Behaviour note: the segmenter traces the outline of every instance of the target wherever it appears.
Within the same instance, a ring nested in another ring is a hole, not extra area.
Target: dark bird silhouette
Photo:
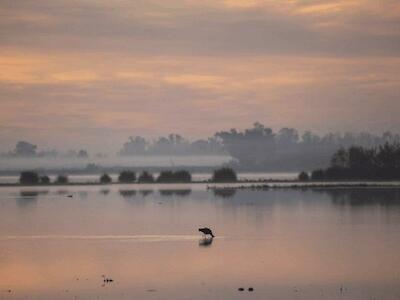
[[[215,237],[211,229],[206,227],[202,228],[197,229],[205,235],[211,235],[212,239],[213,238]]]
[[[108,278],[104,275],[102,275],[103,279],[103,282],[106,283],[113,282],[114,280],[110,278]]]

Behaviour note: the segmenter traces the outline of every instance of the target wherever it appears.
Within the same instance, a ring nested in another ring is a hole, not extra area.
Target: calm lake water
[[[386,188],[303,190],[286,189],[264,190],[207,190],[205,185],[140,185],[74,186],[43,188],[0,188],[0,299],[254,299],[400,299],[400,189]],[[196,229],[203,226],[210,226],[216,235],[215,240],[204,240]],[[112,278],[114,282],[104,283],[102,275]],[[254,292],[246,291],[253,286]],[[241,287],[246,289],[241,292],[237,289]]]

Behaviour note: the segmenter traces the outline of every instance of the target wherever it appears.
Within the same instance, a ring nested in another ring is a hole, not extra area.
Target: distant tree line
[[[371,148],[390,143],[400,143],[400,135],[389,132],[378,135],[367,133],[330,133],[323,135],[318,135],[308,131],[301,134],[295,129],[286,127],[276,131],[256,122],[253,127],[242,130],[233,129],[218,132],[210,138],[191,141],[177,134],[172,134],[152,140],[139,136],[129,138],[118,152],[119,156],[164,155],[230,155],[233,159],[230,167],[241,170],[258,171],[286,171],[309,170],[328,167],[331,156],[342,147],[347,148],[355,146]],[[89,153],[85,150],[71,150],[60,153],[55,150],[45,151],[38,151],[37,146],[25,141],[21,141],[16,144],[15,149],[2,155],[9,157],[56,157],[89,158]]]
[[[221,143],[215,138],[209,138],[206,140],[201,139],[191,142],[188,140],[177,134],[171,134],[166,137],[161,137],[153,141],[146,140],[145,138],[140,136],[130,137],[128,142],[124,143],[121,150],[119,151],[119,155],[123,156],[140,155],[217,155],[224,154]]]
[[[388,143],[375,147],[370,148],[358,146],[354,146],[347,148],[341,148],[332,155],[330,166],[325,169],[319,169],[312,172],[311,179],[316,180],[396,180],[400,179],[400,143]]]
[[[157,177],[155,177],[150,173],[144,170],[137,178],[135,172],[131,171],[123,171],[119,174],[118,178],[118,182],[123,183],[135,183],[133,182],[142,183],[188,183],[192,182],[192,176],[189,171],[183,170],[174,171],[168,170],[164,170],[166,171],[161,171]],[[232,169],[228,168],[219,168],[221,169],[214,170],[210,182],[235,182],[238,180],[236,172]],[[103,174],[100,178],[100,183],[112,183],[111,177],[107,174]]]
[[[31,143],[26,141],[18,141],[15,146],[13,150],[6,153],[2,153],[1,156],[11,158],[17,158],[24,157],[28,158],[39,157],[54,157],[77,158],[89,158],[88,151],[83,149],[79,150],[70,150],[61,153],[56,150],[44,150],[38,151],[37,145]],[[101,154],[96,154],[99,155]]]
[[[271,171],[309,170],[319,168],[327,167],[332,156],[339,148],[344,147],[358,146],[363,147],[375,147],[388,143],[400,143],[400,136],[387,132],[379,136],[368,133],[352,134],[354,133],[337,134],[331,133],[321,136],[308,131],[300,135],[296,129],[290,128],[283,128],[276,132],[269,128],[259,123],[255,123],[253,127],[242,131],[234,129],[219,132],[215,135],[222,144],[224,149],[237,161],[233,166],[241,169]]]
[[[125,170],[121,172],[118,177],[118,182],[123,183],[188,183],[192,182],[192,176],[189,171],[183,170],[172,171],[168,170],[160,172],[158,176],[156,177],[152,174],[146,171],[141,172],[138,177],[134,171]],[[46,175],[40,176],[37,172],[31,171],[25,171],[20,173],[20,184],[27,185],[51,184],[50,178]],[[214,171],[210,182],[237,182],[237,176],[234,170],[227,168],[221,168]],[[99,179],[100,184],[109,184],[113,182],[111,176],[104,172]],[[53,184],[67,184],[69,181],[67,176],[59,174]]]
[[[19,180],[20,184],[27,185],[35,185],[42,184],[46,185],[51,183],[50,177],[46,175],[40,175],[36,172],[32,171],[23,171],[25,172],[21,172]],[[53,182],[56,184],[66,184],[70,181],[68,181],[68,177],[65,175],[58,175],[55,181]]]

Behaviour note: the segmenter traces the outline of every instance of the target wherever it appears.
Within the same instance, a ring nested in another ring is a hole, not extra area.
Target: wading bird
[[[212,239],[213,238],[215,237],[210,228],[205,227],[203,228],[202,228],[197,229],[205,235],[211,235]]]

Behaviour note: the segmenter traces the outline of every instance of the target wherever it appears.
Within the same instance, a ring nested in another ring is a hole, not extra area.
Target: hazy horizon
[[[175,133],[194,138],[207,137],[219,130],[248,128],[255,120],[275,129],[285,126],[318,133],[360,131],[379,133],[386,131],[400,132],[399,82],[400,78],[400,3],[396,1],[377,2],[372,0],[318,1],[215,0],[211,1],[174,0],[126,1],[110,2],[102,0],[56,1],[5,0],[0,3],[0,104],[0,133],[1,145],[13,145],[19,140],[27,140],[46,148],[73,148],[82,144],[91,151],[101,148],[109,152],[133,135],[154,137]]]

